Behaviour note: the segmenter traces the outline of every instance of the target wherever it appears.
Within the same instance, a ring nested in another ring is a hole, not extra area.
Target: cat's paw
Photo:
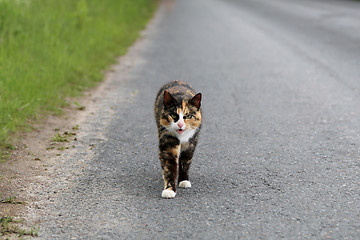
[[[184,180],[180,182],[179,185],[180,188],[191,188],[191,184],[190,181],[186,180]]]
[[[173,190],[169,189],[166,189],[162,191],[162,197],[164,198],[171,199],[169,198],[174,198],[176,194]]]

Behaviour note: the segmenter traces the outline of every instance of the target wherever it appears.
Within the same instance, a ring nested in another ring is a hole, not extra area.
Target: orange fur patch
[[[160,118],[160,125],[165,126],[169,126],[170,124],[168,120],[164,118]]]
[[[180,151],[180,145],[178,145],[178,146],[170,148],[168,148],[167,147],[166,152],[168,152],[174,155],[175,156],[179,157]]]

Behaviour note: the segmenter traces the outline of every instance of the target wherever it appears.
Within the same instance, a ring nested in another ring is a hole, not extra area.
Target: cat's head
[[[160,120],[160,124],[166,128],[167,130],[176,134],[179,136],[188,134],[195,131],[199,126],[200,128],[202,118],[200,109],[201,105],[201,93],[196,94],[196,95],[189,99],[178,100],[174,97],[167,91],[164,91],[163,100],[164,109],[163,114]]]

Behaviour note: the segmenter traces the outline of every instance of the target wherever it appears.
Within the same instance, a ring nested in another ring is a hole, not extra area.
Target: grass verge
[[[61,108],[67,105],[66,97],[75,96],[103,79],[104,70],[115,61],[116,57],[125,54],[127,49],[135,40],[155,11],[157,4],[156,0],[65,0],[0,0],[0,153],[0,159],[6,157],[7,153],[12,150],[10,134],[29,127],[27,123],[29,119],[37,119],[44,114],[53,113],[57,114],[61,112]]]

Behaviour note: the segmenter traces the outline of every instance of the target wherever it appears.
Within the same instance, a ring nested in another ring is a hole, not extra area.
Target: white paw
[[[181,181],[179,184],[179,187],[182,188],[191,188],[191,184],[190,181],[186,180],[183,180],[185,181]]]
[[[176,194],[173,190],[167,189],[166,189],[162,191],[162,197],[165,198],[169,198],[167,199],[171,198],[174,198]]]

